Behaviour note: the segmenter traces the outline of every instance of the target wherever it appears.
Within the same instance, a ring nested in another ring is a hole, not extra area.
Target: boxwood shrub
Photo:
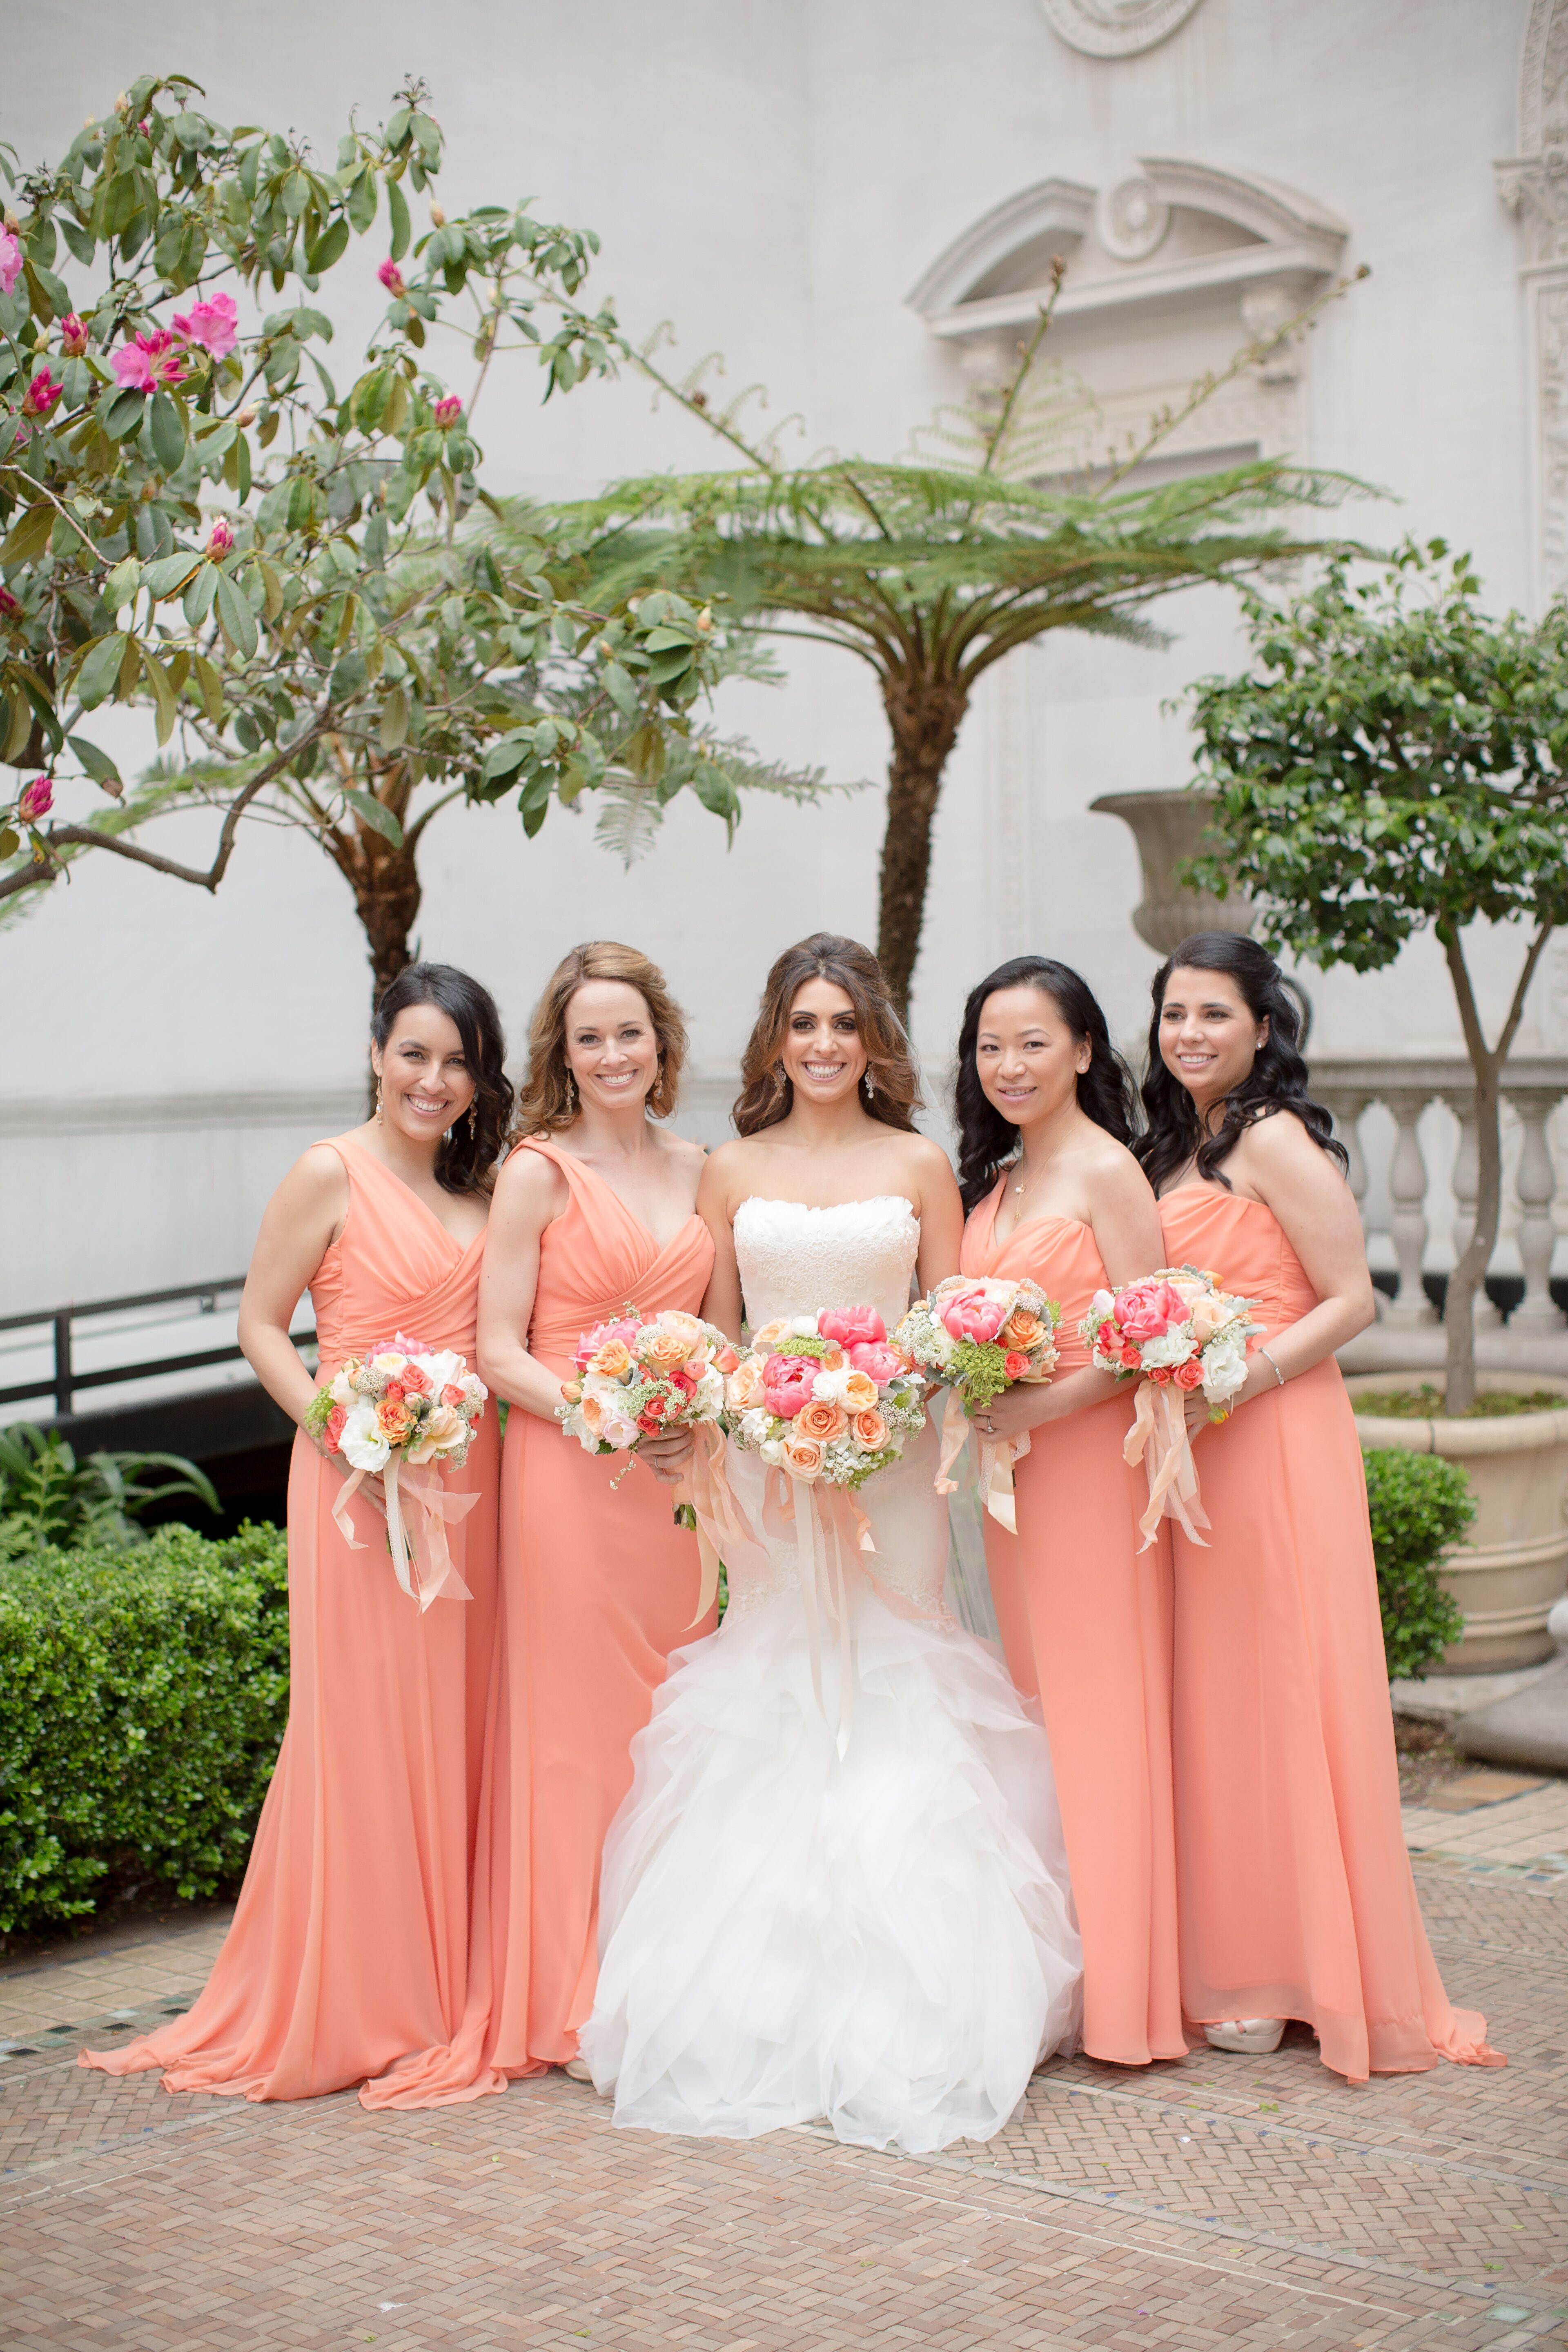
[[[0,1932],[31,1931],[91,1913],[103,1893],[151,1883],[185,1898],[211,1895],[241,1871],[284,1729],[288,1702],[286,1542],[282,1529],[247,1523],[230,1540],[210,1541],[183,1525],[163,1527],[137,1548],[45,1549],[0,1565]]]
[[[1363,1455],[1388,1671],[1392,1678],[1419,1677],[1464,1631],[1463,1612],[1440,1582],[1436,1564],[1444,1550],[1465,1538],[1478,1511],[1468,1480],[1459,1463],[1398,1446],[1369,1450]]]

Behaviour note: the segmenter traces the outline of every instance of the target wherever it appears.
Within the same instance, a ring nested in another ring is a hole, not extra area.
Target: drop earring
[[[875,1097],[875,1087],[868,1066],[864,1075],[865,1087],[868,1101]]]
[[[375,1119],[377,1124],[384,1124],[383,1083],[378,1075],[376,1082],[376,1095]]]
[[[477,1140],[477,1097],[475,1102],[471,1103],[467,1118],[469,1138],[471,1142]]]
[[[568,1070],[566,1083],[566,1104],[569,1116],[575,1116],[577,1105],[577,1091],[574,1076]]]

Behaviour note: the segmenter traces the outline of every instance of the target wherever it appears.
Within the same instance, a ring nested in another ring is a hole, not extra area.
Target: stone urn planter
[[[1139,935],[1163,957],[1171,954],[1184,938],[1204,930],[1250,931],[1255,915],[1251,902],[1237,892],[1224,899],[1194,889],[1177,880],[1177,868],[1205,848],[1208,816],[1215,797],[1212,793],[1184,788],[1105,794],[1089,803],[1091,811],[1121,817],[1133,834],[1139,849],[1144,896],[1131,918]]]
[[[1568,1585],[1568,1381],[1533,1374],[1482,1371],[1477,1378],[1481,1393],[1547,1391],[1563,1397],[1563,1407],[1489,1419],[1425,1420],[1356,1415],[1363,1449],[1399,1446],[1436,1454],[1463,1464],[1479,1508],[1468,1542],[1447,1554],[1438,1572],[1467,1619],[1464,1637],[1449,1648],[1434,1671],[1454,1674],[1505,1672],[1535,1664],[1552,1656],[1556,1644],[1547,1627],[1547,1616]],[[1352,1397],[1400,1386],[1402,1375],[1384,1372],[1348,1376],[1346,1385]],[[1425,1370],[1406,1377],[1443,1389],[1446,1374]]]

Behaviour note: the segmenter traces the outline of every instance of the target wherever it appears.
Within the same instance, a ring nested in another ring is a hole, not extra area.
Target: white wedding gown
[[[768,1537],[765,1571],[730,1570],[730,1604],[720,1632],[673,1655],[649,1724],[634,1743],[635,1782],[607,1836],[600,1888],[600,1979],[580,2049],[619,2126],[741,2137],[826,2116],[841,2140],[919,2152],[994,2134],[1014,2112],[1040,2058],[1078,2047],[1081,1954],[1046,1738],[991,1650],[960,1629],[945,1610],[946,1511],[933,1489],[939,1446],[930,1421],[901,1458],[860,1492],[877,1547],[870,1577],[848,1569],[849,1691],[830,1572],[816,1570],[817,1610],[805,1607],[795,1541],[788,1530]],[[743,1202],[733,1225],[749,1321],[869,1303],[892,1328],[907,1306],[920,1230],[909,1202],[888,1196],[821,1210],[757,1198]],[[753,1526],[762,1527],[763,1465],[731,1446],[726,1475]]]

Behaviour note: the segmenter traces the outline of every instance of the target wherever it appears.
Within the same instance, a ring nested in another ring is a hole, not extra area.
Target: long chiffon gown
[[[632,1780],[631,1741],[647,1723],[672,1648],[714,1628],[712,1612],[693,1626],[701,1575],[696,1538],[674,1522],[672,1491],[639,1463],[591,1455],[538,1416],[515,1406],[509,1414],[500,1486],[500,1627],[490,1706],[490,1749],[476,1862],[468,2008],[456,2042],[372,2095],[380,2105],[435,2105],[468,2101],[574,2057],[596,1988],[599,1862],[606,1831]],[[640,1312],[700,1311],[714,1260],[711,1235],[695,1214],[661,1247],[605,1181],[570,1152],[535,1137],[519,1148],[539,1151],[561,1170],[570,1190],[567,1208],[544,1229],[528,1348],[537,1360],[565,1381],[584,1329],[634,1305]]]
[[[1315,2028],[1325,2064],[1355,2082],[1373,2072],[1425,2071],[1440,2058],[1496,2065],[1480,2015],[1450,2007],[1426,1939],[1401,1828],[1397,1772],[1364,1480],[1352,1410],[1333,1359],[1243,1405],[1231,1422],[1202,1433],[1194,1450],[1209,1527],[1205,1549],[1173,1529],[1175,1588],[1173,1751],[1183,1991],[1187,2015],[1205,2023],[1247,2016],[1297,2018]],[[1277,1334],[1319,1302],[1272,1211],[1212,1185],[1180,1186],[1159,1204],[1169,1262],[1215,1270],[1226,1288],[1260,1301],[1254,1318]]]
[[[232,1925],[205,1990],[184,2017],[121,2050],[82,2053],[81,2063],[118,2074],[161,2066],[168,2091],[237,2094],[254,2100],[302,2098],[361,2084],[454,2033],[466,2000],[469,1878],[484,1760],[483,1743],[495,1625],[498,1418],[492,1403],[479,1424],[465,1465],[442,1473],[447,1489],[479,1498],[447,1531],[452,1559],[472,1598],[441,1595],[424,1613],[397,1583],[381,1517],[357,1495],[349,1507],[363,1549],[351,1549],[330,1513],[343,1480],[301,1433],[295,1439],[287,1498],[291,1685],[289,1722]],[[399,1333],[473,1359],[483,1234],[463,1248],[410,1189],[351,1137],[331,1141],[347,1171],[351,1202],[344,1229],[310,1277],[323,1381],[346,1360]]]
[[[1015,1465],[1016,1537],[987,1512],[984,1523],[990,1584],[1009,1671],[1020,1690],[1039,1697],[1048,1738],[1084,1948],[1084,2049],[1100,2060],[1131,2064],[1185,2056],[1177,1944],[1175,1852],[1171,1777],[1172,1565],[1168,1536],[1143,1552],[1137,1523],[1147,1485],[1121,1456],[1132,1402],[1120,1394],[1031,1432],[1029,1452]],[[1008,1180],[1005,1175],[967,1222],[960,1260],[964,1274],[1032,1280],[1060,1305],[1058,1377],[1084,1368],[1089,1357],[1076,1328],[1107,1276],[1090,1227],[1069,1218],[1026,1219],[998,1244],[994,1229]]]

